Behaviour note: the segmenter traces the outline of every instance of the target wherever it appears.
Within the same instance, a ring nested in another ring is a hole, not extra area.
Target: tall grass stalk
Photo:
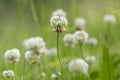
[[[83,58],[83,45],[80,45],[80,57]]]

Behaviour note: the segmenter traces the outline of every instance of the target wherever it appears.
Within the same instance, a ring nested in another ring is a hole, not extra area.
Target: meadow
[[[120,1],[118,0],[0,0],[0,60],[0,80],[120,80],[120,35],[119,37],[120,29]],[[87,32],[88,36],[88,40],[90,38],[94,38],[98,41],[94,44],[94,41],[89,44],[90,43],[81,44],[77,43],[74,47],[65,46],[64,43],[63,39],[66,34],[73,34],[77,31],[81,31],[74,28],[75,23],[75,19],[80,17],[84,18],[86,23],[85,24],[84,28],[85,28],[83,31]],[[38,62],[37,61],[29,62],[29,61],[25,59],[26,50],[24,44],[24,40],[32,38],[36,38],[35,37],[42,37],[45,43],[45,47],[48,49],[55,49],[55,51],[51,52],[49,51],[47,52],[51,54],[45,54],[45,52],[44,51],[40,53],[40,58]],[[62,32],[54,32],[52,30],[53,27],[51,26],[50,22],[52,15],[52,13],[58,9],[62,9],[66,14],[68,16],[65,16],[69,24],[65,26],[66,30]],[[20,57],[19,61],[16,61],[16,63],[10,63],[5,60],[5,55],[3,55],[7,52],[5,51],[10,50],[15,48],[20,51]],[[78,67],[76,62],[73,67],[72,65],[72,69],[69,69],[69,65],[72,60],[77,60],[75,59],[79,59],[86,63],[88,67],[80,66],[83,64],[78,64]],[[105,22],[104,17],[106,14],[114,15],[115,19],[115,23],[114,21],[110,23]],[[14,72],[14,76],[12,77],[4,77],[2,72],[6,70],[13,70]],[[86,59],[91,56],[93,56],[92,60],[90,59]],[[59,33],[59,37],[58,38],[58,33]]]

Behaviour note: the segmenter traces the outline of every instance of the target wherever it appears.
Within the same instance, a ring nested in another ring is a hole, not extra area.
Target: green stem
[[[22,80],[25,80],[25,66],[26,60],[24,58],[23,70]]]
[[[59,32],[57,32],[57,56],[61,67],[61,71],[63,75],[63,68],[60,57],[59,52]]]

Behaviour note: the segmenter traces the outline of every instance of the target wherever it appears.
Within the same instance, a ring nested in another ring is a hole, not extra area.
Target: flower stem
[[[22,80],[25,80],[25,66],[26,60],[24,58],[23,70]]]
[[[59,52],[59,32],[57,32],[57,56],[61,67],[61,71],[63,75],[63,68],[60,57]]]

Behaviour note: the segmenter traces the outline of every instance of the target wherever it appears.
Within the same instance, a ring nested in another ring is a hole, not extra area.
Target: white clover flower
[[[57,9],[59,10],[55,10],[52,14],[52,16],[66,16],[66,13],[61,9]]]
[[[88,62],[90,64],[94,63],[96,61],[96,57],[94,56],[88,56],[85,58],[86,62]]]
[[[86,23],[85,19],[81,17],[77,18],[76,18],[74,22],[74,28],[77,30],[84,30]]]
[[[53,28],[52,31],[57,32],[61,32],[67,30],[63,27],[66,26],[68,25],[68,22],[66,18],[67,17],[61,16],[52,16],[50,20],[50,23]]]
[[[78,43],[83,44],[87,42],[88,38],[88,33],[84,31],[77,31],[74,33],[75,39],[76,39]]]
[[[114,15],[110,14],[108,14],[104,16],[104,21],[107,23],[112,24],[116,23],[116,19]]]
[[[78,72],[86,74],[88,71],[89,65],[82,59],[74,59],[76,60],[72,60],[69,64],[68,67],[69,71],[74,72]]]
[[[97,38],[89,38],[87,43],[95,46],[99,43],[98,42]]]
[[[60,75],[61,77],[61,72],[57,72],[56,75],[54,72],[51,76],[52,80],[57,80]]]
[[[46,55],[50,56],[54,56],[57,55],[57,48],[55,47],[53,48],[47,49],[43,49],[43,51],[42,52]]]
[[[5,77],[13,77],[14,75],[14,71],[12,70],[7,70],[2,72],[4,73],[2,74],[4,78]]]
[[[20,51],[17,49],[10,49],[12,50],[7,50],[4,55],[5,60],[10,63],[15,63],[19,61],[20,57]]]
[[[25,59],[31,64],[35,64],[35,63],[39,62],[40,58],[40,55],[36,54],[36,52],[34,51],[26,51],[25,55]]]
[[[40,50],[40,49],[45,47],[45,43],[42,37],[34,37],[24,40],[23,44],[27,51],[28,50],[34,50],[36,51]]]
[[[65,36],[64,34],[63,41],[65,46],[73,48],[76,46],[74,45],[78,43],[77,42],[74,35],[72,34],[66,34]]]

